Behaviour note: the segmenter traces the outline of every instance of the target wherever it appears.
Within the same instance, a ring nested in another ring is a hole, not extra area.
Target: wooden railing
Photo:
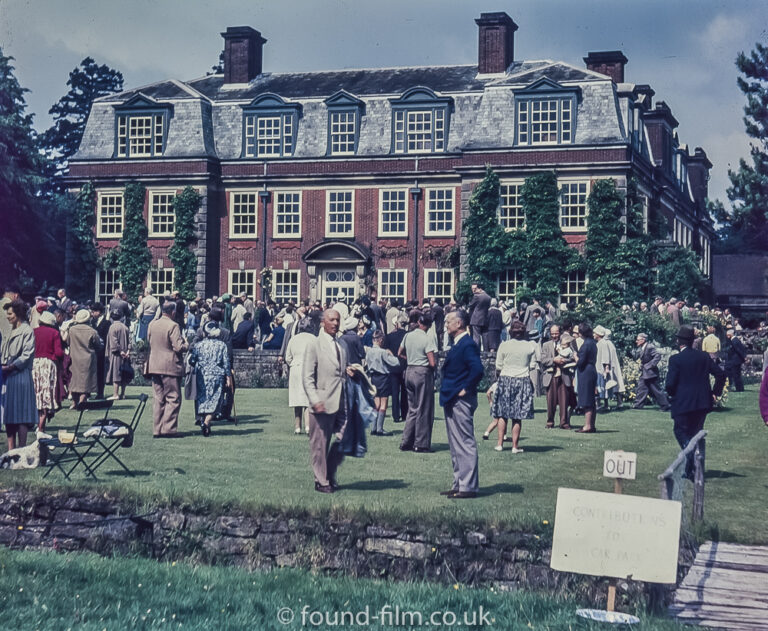
[[[704,500],[704,491],[705,441],[706,431],[702,430],[694,436],[686,447],[679,453],[674,461],[663,473],[658,476],[660,483],[662,499],[672,499],[676,496],[674,486],[676,482],[674,472],[680,465],[684,467],[689,454],[693,453],[694,469],[693,478],[694,489],[692,507],[692,523],[703,520]]]

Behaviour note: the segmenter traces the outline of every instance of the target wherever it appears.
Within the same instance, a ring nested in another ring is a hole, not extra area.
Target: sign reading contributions
[[[624,578],[661,583],[674,583],[676,579],[681,518],[681,502],[573,489],[559,488],[558,493],[551,562],[552,569],[592,575]]]

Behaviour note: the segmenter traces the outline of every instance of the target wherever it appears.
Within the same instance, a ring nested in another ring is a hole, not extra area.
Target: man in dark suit
[[[725,367],[729,383],[729,387],[733,388],[737,392],[744,392],[744,387],[742,377],[742,368],[747,356],[747,351],[744,345],[736,335],[733,328],[726,329],[726,337],[728,341],[726,362]]]
[[[102,342],[101,348],[97,350],[96,354],[97,360],[97,389],[95,398],[104,399],[104,392],[106,371],[105,356],[105,345],[111,321],[105,315],[103,306],[100,302],[96,302],[91,307],[91,314],[92,316],[91,325],[97,332]]]
[[[666,382],[666,390],[672,400],[671,413],[674,423],[674,434],[682,450],[703,427],[707,413],[711,410],[715,396],[719,396],[722,392],[725,380],[725,373],[707,353],[692,348],[695,335],[692,326],[682,325],[676,336],[681,351],[670,358]],[[691,454],[686,465],[685,477],[693,479],[693,458]],[[710,375],[715,377],[714,391],[710,384]]]
[[[482,344],[483,340],[483,335],[487,332],[488,316],[488,312],[491,305],[491,298],[477,282],[471,285],[473,296],[468,307],[472,337],[479,348]]]
[[[397,423],[404,422],[407,416],[408,412],[407,392],[405,384],[405,372],[407,367],[407,363],[405,359],[400,358],[400,364],[399,368],[393,368],[390,373],[392,395],[392,410],[393,422]],[[399,348],[406,333],[406,329],[409,319],[406,314],[402,313],[397,316],[395,324],[390,323],[394,328],[386,335],[384,347],[397,357]]]
[[[638,382],[635,402],[633,408],[636,409],[641,409],[644,405],[649,393],[651,393],[662,411],[669,411],[670,407],[667,397],[658,385],[659,373],[658,364],[661,358],[657,349],[648,340],[648,336],[644,333],[637,334],[636,343],[639,350],[639,357],[641,364],[641,372]]]
[[[442,369],[442,379],[440,393],[440,405],[444,407],[447,433],[454,474],[452,488],[440,494],[456,499],[473,498],[477,496],[479,484],[477,443],[474,436],[473,415],[477,405],[477,395],[476,388],[483,376],[484,370],[480,357],[478,346],[468,334],[469,316],[462,310],[456,310],[447,314],[445,322],[446,330],[453,340],[453,344],[446,355]]]

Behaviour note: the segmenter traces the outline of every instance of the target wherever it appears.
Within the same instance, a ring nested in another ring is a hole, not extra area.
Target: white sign
[[[682,506],[681,502],[565,488],[560,488],[558,492],[551,561],[551,567],[556,570],[661,583],[674,583],[676,579]]]
[[[637,453],[632,452],[625,452],[620,450],[618,451],[604,451],[604,462],[603,477],[616,478],[635,480],[636,476]]]

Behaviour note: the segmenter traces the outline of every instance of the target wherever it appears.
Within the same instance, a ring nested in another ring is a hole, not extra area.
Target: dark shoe
[[[376,436],[380,435],[380,432],[377,430],[372,430],[369,435]]]
[[[202,435],[205,437],[209,437],[211,433],[211,429],[209,425],[202,423],[201,426]]]
[[[483,440],[489,440],[489,434],[485,433],[484,433],[482,437]]]
[[[414,447],[412,451],[416,453],[434,453],[434,449],[427,447],[428,448]]]
[[[451,489],[449,490],[440,492],[440,495],[445,496],[451,497],[452,496],[459,492],[458,489]]]
[[[318,484],[316,481],[315,485],[315,489],[317,492],[329,494],[335,493],[333,488],[330,484],[326,486]]]
[[[380,430],[377,434],[378,436],[389,437],[387,436],[392,436],[392,433],[388,431],[384,430]]]
[[[453,494],[448,496],[449,498],[454,499],[462,499],[477,498],[477,492],[466,492],[458,491]]]
[[[414,448],[412,447],[401,445],[399,447],[400,451],[406,452],[407,451],[414,451]]]
[[[582,427],[574,432],[578,433],[596,433],[596,429],[592,428],[586,429]]]
[[[559,428],[564,430],[568,430],[572,429],[571,425],[567,423],[559,426]]]
[[[401,423],[405,422],[405,419],[393,419],[393,422],[396,423]]]
[[[336,478],[333,478],[329,480],[329,486],[335,491],[339,489],[339,485],[335,479]]]

